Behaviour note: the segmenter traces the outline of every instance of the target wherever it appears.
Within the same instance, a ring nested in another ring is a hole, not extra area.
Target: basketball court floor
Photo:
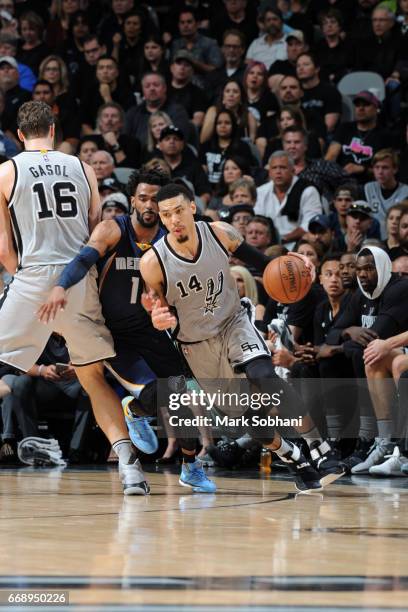
[[[73,470],[0,469],[0,610],[65,610],[68,606],[7,607],[6,591],[69,591],[70,611],[162,611],[226,612],[301,611],[408,610],[408,479],[376,480],[363,477],[344,478],[321,493],[310,495],[295,494],[293,484],[283,472],[262,479],[257,471],[239,472],[215,471],[219,490],[215,495],[195,495],[178,485],[177,467],[157,472],[152,465],[149,474],[152,490],[150,497],[123,497],[116,470],[110,468]]]

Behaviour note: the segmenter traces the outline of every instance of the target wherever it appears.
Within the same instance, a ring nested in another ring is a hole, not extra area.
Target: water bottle
[[[271,469],[272,459],[271,451],[267,448],[263,447],[261,452],[260,459],[260,470],[264,473],[271,473]]]

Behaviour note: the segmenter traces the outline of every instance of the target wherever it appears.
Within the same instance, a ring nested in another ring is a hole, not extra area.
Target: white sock
[[[137,452],[130,439],[122,439],[115,442],[112,446],[112,448],[118,457],[120,462],[124,464],[132,464],[136,462],[137,456]]]
[[[300,458],[300,449],[295,445],[289,441],[288,441],[281,437],[281,444],[279,448],[273,451],[281,457],[284,458],[288,458],[292,459],[296,461]]]

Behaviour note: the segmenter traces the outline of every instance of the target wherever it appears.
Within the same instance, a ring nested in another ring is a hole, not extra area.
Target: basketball
[[[296,302],[302,299],[309,291],[313,281],[310,271],[301,257],[294,253],[279,257],[271,261],[264,270],[263,277],[264,288],[270,297],[281,303],[287,304]]]

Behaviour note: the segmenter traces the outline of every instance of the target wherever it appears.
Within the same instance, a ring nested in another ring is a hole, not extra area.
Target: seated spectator
[[[383,4],[374,8],[371,17],[371,25],[369,36],[363,45],[359,47],[354,66],[354,70],[364,70],[373,71],[380,74],[386,81],[391,75],[401,55],[402,39],[401,33],[393,12],[388,6]]]
[[[373,212],[371,206],[366,202],[362,200],[355,200],[347,210],[346,221],[346,232],[344,236],[344,241],[347,252],[352,252],[356,253],[360,251],[363,243],[366,239],[371,238],[378,240],[380,239],[380,228],[373,216]]]
[[[257,283],[251,273],[243,266],[231,266],[230,270],[232,275],[236,282],[238,293],[240,298],[248,298],[251,302],[255,309],[255,320],[262,320],[265,312],[265,307],[259,303]]]
[[[267,218],[262,215],[255,214],[248,222],[246,228],[246,241],[249,245],[254,247],[263,252],[271,245],[276,242],[276,233],[271,219]],[[256,270],[251,268],[251,270],[256,276],[261,277],[260,270]]]
[[[160,141],[159,145],[161,154],[164,159],[171,168],[171,174],[172,178],[176,177],[186,179],[194,186],[195,193],[207,205],[210,198],[211,188],[206,175],[202,168],[200,163],[193,153],[190,148],[186,146],[184,135],[180,129],[173,125],[163,128],[160,137]]]
[[[138,73],[134,88],[138,97],[138,104],[141,100],[143,91],[142,84],[143,76],[148,73],[161,74],[167,83],[169,83],[171,78],[168,61],[165,58],[166,49],[162,39],[158,34],[152,33],[145,38],[143,48],[143,53],[140,59]]]
[[[32,69],[34,75],[38,75],[40,66],[42,62],[50,53],[50,47],[43,41],[44,27],[44,23],[41,17],[33,11],[29,11],[22,14],[19,21],[20,23],[21,39],[17,54],[18,61]]]
[[[2,159],[2,162],[13,157],[20,152],[20,148],[15,139],[8,136],[0,129],[0,155]],[[3,123],[2,119],[5,108],[6,100],[4,92],[0,88],[0,116],[1,120],[0,125],[4,124]]]
[[[164,111],[158,111],[151,114],[148,120],[148,132],[147,139],[143,156],[144,160],[149,159],[153,156],[156,156],[160,152],[159,144],[161,131],[166,127],[172,124],[171,118]]]
[[[400,276],[408,277],[408,255],[404,255],[395,259],[392,263],[392,272],[395,273]]]
[[[95,82],[96,66],[99,59],[106,54],[106,46],[102,44],[96,34],[90,34],[85,37],[82,44],[83,46],[83,60],[79,66],[79,71],[77,75],[73,75],[72,82],[72,88],[77,98],[82,99],[84,92],[91,82]]]
[[[321,69],[321,75],[324,80],[336,83],[353,67],[354,61],[354,55],[353,48],[343,30],[343,18],[341,12],[334,8],[330,8],[321,12],[319,16],[319,22],[323,34],[323,38],[317,42],[314,48],[314,52]]]
[[[94,136],[84,136],[80,141],[78,147],[78,156],[81,161],[90,164],[92,156],[98,149],[98,147],[95,141]]]
[[[276,60],[287,60],[287,51],[285,37],[283,30],[283,20],[282,13],[277,5],[265,4],[262,5],[258,14],[258,18],[263,28],[263,33],[260,37],[253,40],[248,49],[246,55],[246,59],[263,62],[268,70]]]
[[[341,116],[342,110],[342,103],[341,96],[337,89],[329,83],[322,81],[320,77],[320,68],[314,56],[309,53],[303,53],[297,58],[296,67],[297,76],[302,86],[304,94],[302,101],[302,108],[307,109],[311,108],[316,110],[324,121],[329,135],[335,130]]]
[[[129,204],[126,195],[120,192],[115,192],[105,196],[101,202],[102,206],[102,213],[101,220],[109,220],[114,218],[125,214],[129,214]]]
[[[233,79],[229,79],[226,83],[221,93],[216,105],[209,107],[206,113],[200,136],[200,143],[204,143],[210,140],[214,134],[215,130],[215,121],[220,111],[226,109],[234,114],[238,127],[237,137],[241,138],[243,137],[250,138],[254,143],[256,138],[257,126],[256,120],[248,109],[245,91],[240,83]]]
[[[223,40],[223,35],[227,29],[233,29],[239,31],[246,41],[251,41],[258,36],[258,29],[256,21],[256,14],[248,4],[247,0],[223,0],[223,6],[219,3],[213,17],[210,21],[210,30],[214,35],[220,45]]]
[[[13,57],[4,56],[0,58],[0,88],[5,94],[5,106],[1,121],[2,128],[8,137],[16,140],[17,128],[16,118],[19,107],[25,102],[31,99],[30,93],[26,90],[21,88],[19,84],[19,74],[17,60]]]
[[[252,178],[244,176],[235,180],[230,184],[229,189],[229,194],[232,204],[235,205],[244,203],[245,204],[249,204],[253,207],[255,206],[257,195],[255,184]]]
[[[232,111],[224,109],[217,114],[215,120],[215,133],[211,140],[202,145],[200,155],[200,161],[205,168],[208,175],[208,179],[212,186],[217,185],[221,179],[223,167],[226,159],[234,154],[255,164],[248,144],[238,139],[237,133],[238,129],[235,117]]]
[[[337,161],[349,175],[353,177],[363,185],[370,177],[369,168],[375,154],[381,149],[392,146],[392,139],[389,131],[380,127],[378,123],[378,116],[380,108],[380,103],[377,97],[369,91],[362,91],[355,96],[353,102],[355,107],[356,121],[343,123],[337,129],[326,154],[326,161]]]
[[[281,242],[287,245],[289,250],[298,241],[308,229],[309,222],[312,217],[322,212],[321,200],[317,189],[294,175],[294,164],[290,156],[285,151],[278,151],[272,154],[269,163],[269,175],[270,181],[258,188],[255,210],[256,215],[260,214],[271,218],[280,236]]]
[[[222,210],[231,205],[232,203],[229,190],[230,186],[238,179],[246,175],[245,178],[249,179],[253,182],[250,178],[250,169],[245,158],[234,154],[226,157],[222,169],[222,173],[214,195],[209,204],[208,209],[213,210]]]
[[[134,9],[126,13],[123,18],[123,29],[115,33],[112,40],[113,44],[112,52],[112,56],[121,68],[130,78],[133,85],[138,77],[138,72],[141,58],[143,54],[144,40],[147,33],[147,26],[141,13]]]
[[[171,48],[171,56],[174,57],[177,52],[181,50],[186,50],[190,52],[193,58],[194,75],[193,81],[196,85],[205,87],[205,75],[222,66],[223,60],[221,52],[216,41],[203,35],[198,32],[198,23],[194,9],[186,7],[180,11],[178,23],[180,38],[176,38],[172,43]]]
[[[124,187],[116,178],[114,175],[112,175],[103,179],[98,185],[98,189],[101,199],[101,201],[113,195],[122,194]]]
[[[401,215],[399,222],[399,226],[398,235],[399,246],[390,249],[389,254],[391,261],[393,261],[399,257],[403,256],[408,255],[408,211],[404,210]]]
[[[307,234],[303,237],[308,240],[309,243],[319,245],[325,255],[330,251],[339,251],[339,246],[334,236],[334,231],[330,224],[330,219],[328,215],[321,214],[315,216],[310,220]]]
[[[138,140],[123,133],[125,118],[125,114],[123,108],[118,104],[114,102],[109,102],[102,105],[98,110],[96,122],[96,143],[99,149],[106,149],[114,158],[116,167],[128,167],[136,169],[140,166],[141,154],[141,146]]]
[[[80,128],[79,118],[72,105],[63,105],[61,109],[56,100],[52,84],[45,80],[39,79],[33,90],[32,99],[43,101],[51,107],[55,116],[55,146],[58,150],[72,155],[76,150],[79,142]]]
[[[246,41],[245,37],[239,30],[231,29],[224,32],[223,37],[223,41],[221,49],[224,61],[222,66],[208,73],[205,78],[206,89],[211,97],[211,103],[215,103],[221,91],[228,79],[232,78],[242,83],[243,77],[246,67],[243,58],[245,53]]]
[[[375,154],[372,160],[372,165],[375,181],[365,183],[364,190],[365,197],[373,209],[374,217],[380,222],[382,239],[385,239],[386,231],[386,217],[388,209],[393,205],[400,202],[408,197],[408,185],[399,182],[396,177],[399,169],[399,161],[398,156],[393,149],[382,149]]]
[[[70,17],[76,12],[81,9],[80,0],[56,0],[52,3],[51,10],[51,18],[47,26],[46,35],[46,42],[50,49],[54,49],[58,47],[62,41],[66,40],[68,35],[69,23]]]
[[[73,82],[78,78],[81,65],[83,64],[84,58],[84,48],[83,43],[89,37],[91,29],[91,25],[87,15],[86,11],[80,10],[70,15],[67,39],[58,48],[58,53],[64,61],[68,70],[70,81]]]
[[[293,30],[286,35],[287,59],[283,60],[276,60],[270,67],[268,71],[268,82],[270,89],[274,92],[278,91],[280,82],[284,76],[291,76],[296,77],[296,63],[299,56],[303,53],[307,51],[307,45],[305,45],[303,32],[299,30]]]
[[[6,11],[7,15],[5,16],[0,16],[0,28],[2,32],[16,36],[18,35],[18,26],[19,28],[18,20],[14,17],[16,17],[16,13],[15,0],[2,0],[2,10]]]
[[[180,50],[175,54],[170,65],[171,79],[171,84],[168,90],[168,96],[170,101],[180,105],[185,108],[190,119],[197,129],[201,128],[207,106],[206,93],[203,89],[193,84],[192,80],[194,63],[191,54],[187,51]]]
[[[228,213],[228,216],[221,216],[222,220],[227,222],[231,224],[235,229],[237,229],[244,238],[246,237],[246,229],[249,222],[254,216],[253,204],[241,203],[243,204],[235,204],[229,207],[225,212]]]
[[[186,136],[190,134],[190,124],[187,113],[183,107],[168,100],[166,81],[162,75],[153,73],[146,73],[142,78],[143,102],[137,106],[132,106],[128,111],[126,117],[126,133],[143,143],[147,141],[148,131],[148,121],[151,114],[160,110],[168,114],[172,120],[173,124],[181,130]]]
[[[347,231],[346,220],[348,210],[353,202],[358,199],[358,191],[356,185],[351,183],[345,183],[339,186],[335,191],[332,204],[333,211],[329,213],[330,225],[334,230],[336,239],[341,240]]]
[[[91,161],[91,165],[95,172],[98,181],[98,185],[101,185],[102,181],[107,178],[113,178],[113,174],[115,166],[114,164],[114,160],[111,154],[104,150],[98,150],[92,154]]]
[[[115,34],[123,31],[125,19],[128,13],[136,8],[136,4],[135,0],[111,0],[110,4],[111,11],[103,17],[102,21],[99,25],[100,36],[102,40],[112,40]],[[147,31],[155,31],[158,26],[158,20],[153,8],[142,3],[137,3],[138,12],[140,12],[143,18],[144,24],[144,29]]]
[[[16,57],[19,39],[15,36],[6,32],[0,31],[0,57],[8,56],[9,57]],[[18,61],[17,60],[19,75],[19,84],[22,89],[25,89],[31,92],[37,79],[34,73],[30,67]]]
[[[295,248],[295,252],[305,256],[311,261],[317,270],[319,269],[322,260],[324,256],[324,251],[323,247],[320,243],[316,241],[312,242],[304,238],[303,238],[298,241]]]
[[[267,74],[265,66],[262,62],[251,61],[248,65],[243,78],[243,86],[246,93],[248,104],[248,110],[252,113],[256,120],[258,126],[262,124],[271,117],[273,117],[279,110],[279,104],[274,94],[268,89]]]
[[[278,133],[268,138],[269,134],[271,133],[270,126],[264,123],[259,128],[256,143],[263,161],[263,165],[267,165],[269,159],[272,153],[283,148],[282,137],[285,130],[290,127],[296,127],[306,131],[305,118],[301,109],[294,106],[287,105],[282,107],[278,114],[276,123],[278,129]],[[317,136],[313,133],[308,133],[306,154],[308,158],[316,158],[321,157],[321,147]]]
[[[408,199],[399,204],[395,204],[387,210],[386,219],[385,226],[386,224],[386,237],[383,242],[385,250],[389,254],[392,249],[400,246],[399,235],[399,226],[401,217],[403,213],[408,210]]]
[[[94,121],[99,107],[104,104],[112,102],[116,102],[126,111],[134,104],[134,97],[128,84],[124,82],[120,82],[118,65],[113,57],[101,57],[98,61],[96,67],[96,79],[94,83],[90,83],[82,99],[80,108],[82,128],[83,134],[92,133]]]

